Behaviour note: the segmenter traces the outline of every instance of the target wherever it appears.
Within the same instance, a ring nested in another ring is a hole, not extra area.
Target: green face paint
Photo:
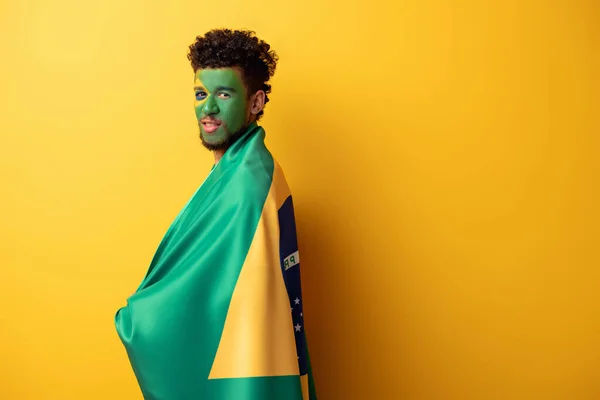
[[[247,112],[248,100],[247,91],[238,70],[231,68],[224,68],[220,69],[200,69],[196,72],[194,85],[195,101],[195,112],[199,124],[201,138],[205,146],[212,150],[221,149],[244,127],[247,121]]]

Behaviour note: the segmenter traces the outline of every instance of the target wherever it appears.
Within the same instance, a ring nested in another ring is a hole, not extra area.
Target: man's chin
[[[204,147],[209,150],[212,151],[222,150],[226,150],[243,134],[245,130],[241,129],[233,134],[228,133],[225,138],[218,141],[207,141],[204,136],[210,136],[202,131],[200,128],[200,138]]]
[[[203,132],[200,133],[200,138],[203,145],[203,146],[209,150],[213,151],[220,150],[224,149],[226,146],[228,141],[227,137],[218,141],[210,140],[211,141],[206,140],[205,135],[207,135]]]

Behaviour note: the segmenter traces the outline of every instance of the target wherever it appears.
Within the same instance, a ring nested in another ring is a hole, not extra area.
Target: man
[[[164,237],[140,286],[115,316],[117,330],[145,399],[162,400],[208,399],[231,400],[316,400],[304,330],[298,249],[292,198],[282,170],[264,145],[265,131],[258,125],[272,87],[267,83],[275,72],[277,56],[267,43],[255,37],[253,31],[211,30],[190,45],[188,57],[194,71],[195,112],[203,145],[214,153],[215,162],[205,180],[178,215]]]

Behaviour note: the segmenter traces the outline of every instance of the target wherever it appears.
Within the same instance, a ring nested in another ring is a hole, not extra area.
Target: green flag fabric
[[[145,400],[317,400],[305,332],[300,277],[300,262],[292,197],[281,168],[264,145],[265,130],[254,122],[226,152],[175,219],[160,243],[145,277],[135,293],[127,299],[127,305],[117,311],[114,322]]]

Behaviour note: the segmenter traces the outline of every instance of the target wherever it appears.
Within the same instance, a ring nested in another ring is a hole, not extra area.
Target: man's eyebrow
[[[225,91],[236,92],[236,90],[234,88],[225,86],[220,86],[216,88],[216,91]]]
[[[236,92],[236,91],[233,87],[223,86],[218,86],[215,91],[225,91]],[[194,86],[194,90],[202,90],[206,91],[206,89],[204,87],[200,86]]]

